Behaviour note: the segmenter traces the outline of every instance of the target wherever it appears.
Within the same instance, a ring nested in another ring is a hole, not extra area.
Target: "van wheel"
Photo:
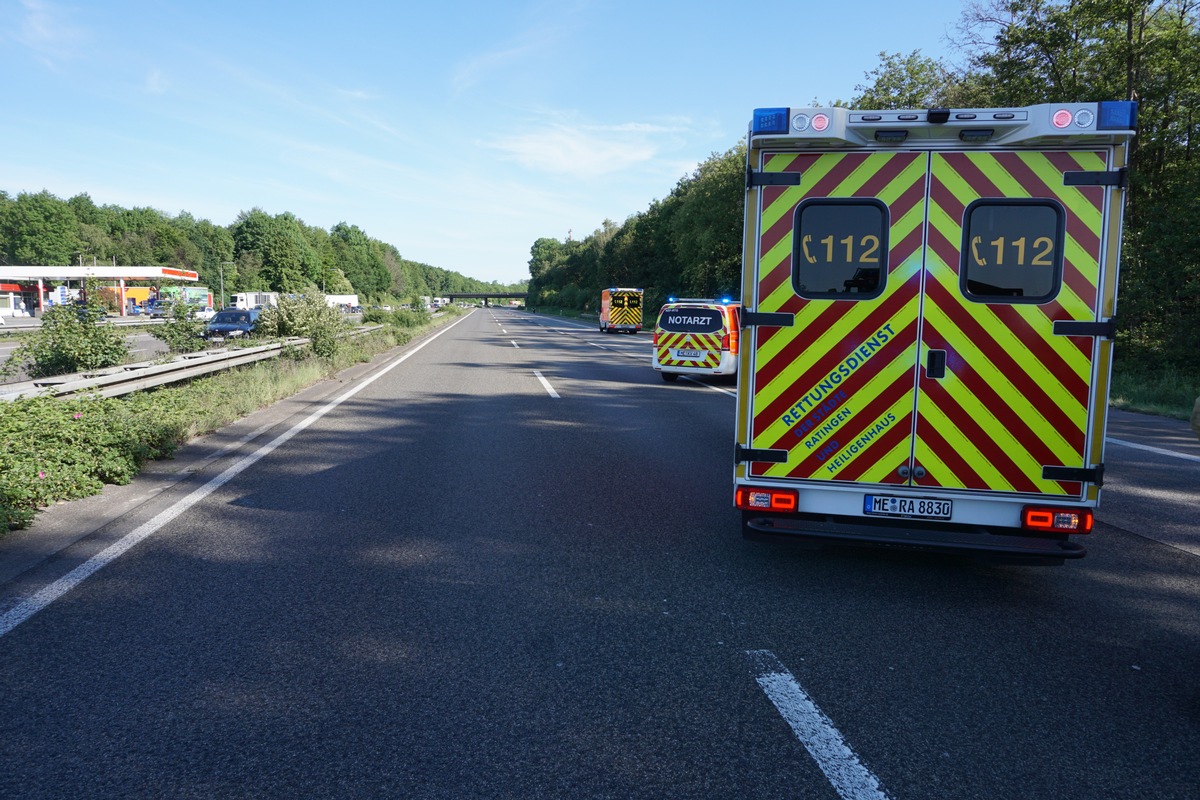
[[[673,382],[677,380],[679,376],[675,373],[670,373],[665,371],[660,373],[662,378],[666,382]]]

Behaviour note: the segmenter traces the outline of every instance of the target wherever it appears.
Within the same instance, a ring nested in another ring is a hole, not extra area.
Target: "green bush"
[[[422,310],[401,309],[393,311],[387,311],[375,308],[363,310],[362,319],[363,323],[370,324],[383,324],[406,329],[419,327],[429,324],[432,318],[429,312]]]
[[[340,346],[339,335],[349,328],[339,309],[327,305],[322,296],[300,296],[296,297],[280,297],[278,305],[264,310],[258,319],[257,334],[273,337],[304,337],[310,339],[313,352],[321,357],[330,358],[336,354]]]
[[[56,375],[81,372],[115,366],[123,363],[128,354],[128,345],[123,333],[108,325],[98,324],[105,312],[97,299],[82,306],[70,305],[56,305],[44,313],[41,326],[27,337],[0,369],[0,376],[14,376],[23,368],[31,379]],[[92,292],[88,297],[99,297],[98,293]]]
[[[149,330],[151,335],[167,344],[170,353],[184,353],[195,352],[203,349],[208,345],[203,338],[206,322],[195,316],[195,306],[184,303],[173,303],[166,322],[160,325],[152,326]]]
[[[37,508],[62,499],[74,499],[98,493],[106,483],[128,484],[146,460],[169,454],[177,444],[177,435],[159,414],[148,414],[136,403],[125,403],[118,399],[90,396],[60,400],[46,396],[22,399],[6,404],[0,417],[0,451],[6,455],[0,463],[0,531],[29,525]]]

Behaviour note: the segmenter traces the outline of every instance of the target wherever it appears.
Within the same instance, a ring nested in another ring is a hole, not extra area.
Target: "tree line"
[[[291,213],[271,215],[258,208],[240,213],[234,222],[225,226],[182,212],[174,217],[152,208],[125,208],[113,205],[98,205],[85,193],[63,200],[46,191],[11,195],[0,190],[0,262],[9,265],[153,265],[198,271],[200,283],[216,290],[223,278],[225,292],[274,291],[285,293],[359,294],[360,299],[410,301],[422,296],[443,296],[458,292],[522,291],[524,284],[505,285],[469,278],[459,273],[403,258],[395,246],[370,237],[357,226],[342,221],[328,230],[308,225]]]
[[[1053,102],[1136,100],[1139,104],[1138,132],[1130,151],[1131,177],[1126,203],[1118,322],[1122,361],[1162,370],[1179,369],[1200,373],[1200,158],[1200,3],[1195,0],[983,0],[966,5],[951,46],[963,56],[962,67],[913,53],[884,53],[849,101],[835,100],[825,104],[867,109],[1002,108]],[[708,297],[739,293],[745,185],[745,140],[723,153],[716,153],[679,181],[667,196],[618,224],[606,219],[594,233],[579,240],[538,239],[531,247],[529,303],[594,311],[602,288],[619,284],[645,288],[647,308],[656,308],[669,294]]]

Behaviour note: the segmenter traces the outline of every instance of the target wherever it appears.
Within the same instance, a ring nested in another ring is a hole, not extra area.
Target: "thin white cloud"
[[[378,95],[363,89],[336,89],[335,91],[338,96],[351,100],[358,101],[366,101],[378,99]]]
[[[474,56],[463,60],[452,70],[450,82],[451,91],[456,96],[503,72],[516,65],[544,56],[549,56],[580,31],[590,3],[586,0],[571,2],[552,0],[526,8],[523,16],[529,27]]]
[[[26,13],[14,38],[30,50],[46,65],[52,67],[71,57],[87,39],[85,31],[70,21],[67,10],[43,0],[19,0]]]
[[[145,90],[151,94],[164,94],[170,89],[170,83],[163,73],[157,69],[152,69],[146,78],[145,85]]]
[[[579,178],[592,178],[624,171],[657,158],[685,129],[679,125],[666,126],[654,124],[630,122],[613,125],[570,125],[562,123],[549,123],[531,130],[484,142],[483,145],[504,153],[507,158],[529,169]]]
[[[536,50],[533,44],[527,43],[493,50],[474,57],[461,64],[454,70],[451,80],[451,88],[455,96],[478,84],[484,76],[524,59]]]

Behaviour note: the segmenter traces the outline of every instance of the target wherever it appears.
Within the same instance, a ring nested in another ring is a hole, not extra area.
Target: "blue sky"
[[[166,2],[151,0],[0,0],[0,188],[11,194],[47,190],[64,199],[86,191],[98,205],[147,206],[229,225],[241,211],[291,212],[308,224],[328,229],[343,220],[396,247],[404,257],[490,282],[527,279],[530,247],[538,237],[583,238],[609,218],[619,223],[665,195],[701,162],[738,144],[754,108],[850,99],[884,51],[957,59],[945,40],[960,19],[965,0],[925,0],[916,14],[879,0],[844,3],[606,0],[378,2]]]

